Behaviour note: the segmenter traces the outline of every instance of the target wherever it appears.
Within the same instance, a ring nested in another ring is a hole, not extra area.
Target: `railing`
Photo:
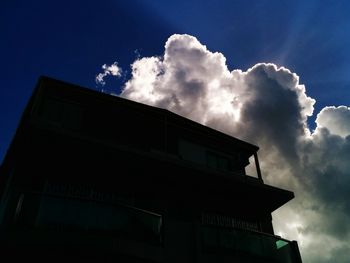
[[[296,241],[289,241],[276,236],[258,232],[234,229],[203,226],[201,231],[202,235],[202,247],[204,253],[229,253],[242,256],[265,260],[264,262],[279,263],[301,263],[301,260],[298,247]]]
[[[158,214],[143,210],[135,207],[118,204],[86,199],[55,195],[38,193],[24,193],[19,196],[18,204],[16,209],[15,220],[18,224],[27,225],[43,229],[70,231],[83,231],[103,233],[110,235],[122,236],[133,239],[155,243],[161,243],[162,221],[162,216]]]

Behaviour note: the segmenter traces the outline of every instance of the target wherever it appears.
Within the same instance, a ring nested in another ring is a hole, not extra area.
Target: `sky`
[[[347,202],[350,197],[350,108],[350,62],[350,1],[336,1],[232,0],[228,1],[188,0],[167,1],[163,0],[49,1],[29,1],[13,0],[0,3],[0,59],[0,74],[2,81],[0,91],[0,160],[2,160],[13,137],[21,115],[39,77],[45,75],[93,89],[168,109],[203,124],[258,145],[263,177],[266,183],[294,191],[296,198],[273,214],[275,232],[283,237],[298,240],[304,263],[348,262],[350,255],[350,208]]]

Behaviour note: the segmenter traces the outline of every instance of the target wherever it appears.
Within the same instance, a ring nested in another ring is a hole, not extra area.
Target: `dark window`
[[[206,158],[205,151],[206,153],[206,148],[201,145],[197,144],[184,140],[179,140],[178,149],[179,154],[182,159],[188,161],[201,165],[205,165],[206,163]]]
[[[213,169],[226,172],[230,172],[241,175],[245,174],[244,170],[244,166],[238,153],[229,153],[221,152],[218,148],[218,150],[208,147],[192,142],[186,140],[180,139],[178,142],[178,151],[179,157],[184,160],[189,161],[193,163]]]
[[[225,171],[230,171],[231,169],[230,165],[230,161],[228,157],[212,152],[208,151],[207,154],[207,166],[214,169]]]

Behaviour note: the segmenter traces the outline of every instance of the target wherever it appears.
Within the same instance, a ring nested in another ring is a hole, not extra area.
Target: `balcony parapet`
[[[201,226],[202,242],[202,251],[204,254],[221,253],[235,255],[244,255],[252,259],[256,258],[266,260],[263,262],[280,263],[302,263],[298,246],[296,241],[290,241],[277,236],[255,231],[238,229],[221,227],[205,226]]]

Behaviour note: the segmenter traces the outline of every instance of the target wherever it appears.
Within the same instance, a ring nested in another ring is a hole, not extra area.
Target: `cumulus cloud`
[[[317,116],[316,122],[318,128],[327,128],[332,134],[337,135],[344,137],[345,137],[350,134],[350,121],[349,123],[350,115],[350,108],[345,106],[341,106],[337,107],[331,106],[332,107],[327,107],[323,108]]]
[[[96,75],[95,80],[96,84],[102,85],[103,86],[106,84],[105,79],[105,77],[109,75],[117,77],[120,77],[122,73],[122,69],[119,67],[117,62],[112,63],[114,64],[108,65],[106,64],[102,65],[103,72]]]
[[[350,197],[350,191],[347,187],[350,183],[350,163],[347,159],[350,153],[350,109],[344,106],[338,107],[326,107],[317,115],[315,132],[311,132],[307,125],[307,118],[313,115],[315,100],[307,96],[305,86],[300,83],[298,75],[285,68],[269,63],[259,63],[244,71],[239,69],[231,71],[227,68],[225,56],[218,52],[211,52],[193,36],[185,35],[173,35],[166,41],[164,54],[160,56],[137,58],[132,65],[132,76],[125,84],[120,96],[151,105],[168,109],[181,115],[239,138],[260,145],[260,160],[265,182],[294,191],[296,195],[296,199],[273,214],[276,233],[281,233],[286,238],[299,240],[304,262],[345,262],[350,256],[349,244],[350,236],[350,205],[347,201]]]

